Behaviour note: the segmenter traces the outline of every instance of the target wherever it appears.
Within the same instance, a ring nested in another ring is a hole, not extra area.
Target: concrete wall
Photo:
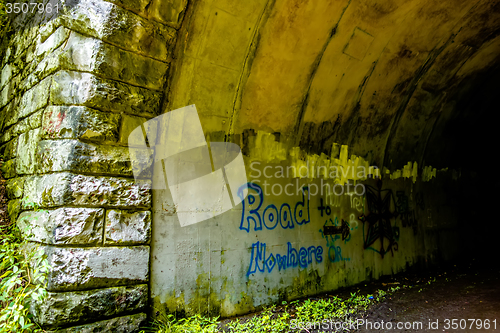
[[[453,189],[457,187],[457,175],[453,176],[452,172],[439,172],[436,179],[426,182],[402,178],[378,182],[370,176],[362,181],[349,179],[346,184],[340,186],[340,179],[312,176],[318,169],[335,172],[334,163],[327,168],[317,165],[301,170],[290,166],[290,160],[279,163],[265,163],[254,161],[247,164],[247,172],[250,180],[248,195],[241,205],[214,218],[192,225],[181,227],[174,211],[174,203],[167,190],[154,190],[153,195],[153,227],[151,277],[151,295],[155,313],[165,311],[191,314],[200,312],[215,315],[230,316],[251,312],[273,303],[331,291],[385,275],[398,273],[412,266],[423,268],[455,258],[458,251],[457,209]],[[294,177],[294,169],[310,177]],[[339,172],[352,172],[351,168],[341,168]],[[324,230],[334,226],[332,235]]]
[[[47,328],[68,327],[67,331],[98,330],[133,332],[146,318],[146,312],[177,311],[230,315],[247,312],[281,299],[290,299],[327,291],[405,269],[409,265],[453,258],[458,248],[455,189],[460,179],[459,164],[448,165],[453,152],[447,130],[456,118],[470,119],[475,108],[460,109],[461,96],[472,89],[467,82],[478,82],[498,66],[500,11],[498,3],[416,0],[408,2],[323,1],[299,2],[292,0],[249,1],[208,0],[98,1],[83,0],[61,3],[61,13],[14,18],[11,32],[2,39],[0,151],[4,158],[3,173],[8,180],[9,214],[20,226],[31,225],[35,231],[32,241],[43,246],[53,267],[49,275],[49,300],[32,308],[38,321]],[[378,167],[383,190],[392,190],[392,203],[376,207],[377,185],[367,171],[364,176],[274,177],[268,183],[296,187],[349,182],[370,185],[375,195],[312,196],[306,200],[300,195],[264,195],[258,211],[249,202],[210,220],[181,229],[168,190],[151,190],[152,173],[135,182],[127,145],[130,132],[158,114],[195,103],[207,141],[232,141],[242,148],[250,182],[264,184],[251,166],[268,167],[335,166],[344,171],[353,166]],[[275,226],[267,215],[275,210],[291,206],[294,228],[282,221]],[[323,226],[341,224],[344,219],[349,235],[325,236]],[[251,214],[263,217],[261,230],[245,220]],[[384,236],[369,236],[375,225],[385,225]],[[295,215],[295,206],[308,218],[301,225]]]
[[[476,118],[472,113],[462,111],[463,95],[484,79],[497,65],[500,43],[498,32],[500,10],[498,4],[487,2],[472,3],[445,1],[377,2],[333,1],[299,2],[291,0],[259,1],[240,3],[214,0],[194,3],[186,13],[168,91],[168,111],[196,103],[207,140],[235,142],[242,147],[250,181],[254,164],[271,171],[273,177],[256,179],[261,186],[268,180],[268,192],[257,212],[251,213],[247,200],[244,213],[239,208],[197,225],[180,228],[175,216],[174,204],[166,191],[153,191],[153,243],[151,270],[151,294],[155,310],[205,312],[227,316],[247,312],[277,301],[328,291],[382,275],[395,273],[418,263],[422,265],[455,257],[461,248],[457,230],[457,208],[461,161],[457,163],[450,148],[461,136],[450,132],[456,118]],[[312,176],[308,179],[291,176],[280,178],[273,174],[277,167],[336,167],[345,172],[356,167],[378,167],[383,180],[381,197],[393,202],[376,205],[373,196],[343,196],[312,195],[309,201],[310,223],[295,223],[293,228],[274,227],[273,222],[262,222],[262,231],[244,220],[249,216],[263,216],[288,205],[293,209],[302,200],[300,195],[272,195],[271,189],[297,188],[305,184],[365,184],[377,189],[372,177],[340,176],[336,177]],[[269,263],[289,254],[288,244],[300,254],[300,249],[322,248],[322,255],[303,266],[293,265],[284,269]],[[349,224],[349,240],[322,234],[322,227],[329,222],[341,226],[343,219]],[[330,216],[321,215],[320,207],[330,208]],[[376,226],[383,228],[385,237],[377,237]]]
[[[462,112],[464,85],[472,86],[485,78],[497,65],[500,43],[498,36],[499,6],[490,2],[471,3],[446,1],[377,2],[335,1],[299,2],[291,0],[236,2],[214,0],[192,3],[185,15],[168,92],[168,111],[192,104],[197,106],[207,141],[233,141],[242,147],[250,180],[252,162],[271,169],[306,166],[343,167],[378,167],[383,180],[381,197],[393,202],[377,207],[372,197],[341,196],[312,195],[309,201],[310,222],[289,229],[262,222],[262,231],[244,220],[249,216],[269,214],[289,205],[293,209],[302,200],[300,195],[265,195],[259,211],[252,213],[247,200],[244,213],[241,207],[198,225],[180,228],[169,191],[153,191],[153,244],[151,268],[151,294],[155,311],[205,312],[227,316],[248,312],[274,302],[332,290],[386,274],[396,273],[418,263],[424,266],[456,257],[461,248],[457,230],[457,203],[461,162],[450,164],[453,159],[450,147],[460,138],[448,130],[456,117],[475,118],[472,114]],[[372,178],[343,177],[277,178],[273,173],[271,179],[256,179],[262,185],[267,180],[269,193],[273,185],[295,189],[304,184],[341,183],[365,184],[377,188]],[[273,257],[289,255],[288,244],[299,253],[301,248],[322,248],[322,255],[303,266],[297,264],[280,270],[279,264],[271,264]],[[331,219],[340,226],[344,219],[349,225],[349,240],[322,235],[322,229]],[[331,210],[328,218],[320,213],[321,202]],[[379,238],[373,229],[383,224],[385,236]]]

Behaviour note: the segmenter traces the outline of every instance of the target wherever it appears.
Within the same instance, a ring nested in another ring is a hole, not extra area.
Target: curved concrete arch
[[[198,104],[210,125],[206,132],[216,132],[218,137],[239,135],[250,129],[280,134],[281,139],[294,136],[289,148],[299,145],[312,153],[328,153],[334,141],[351,146],[355,154],[372,159],[377,165],[391,169],[401,168],[410,158],[422,162],[422,153],[411,153],[393,163],[391,151],[395,149],[401,154],[401,149],[394,146],[401,118],[407,124],[407,112],[426,94],[426,101],[437,100],[453,88],[447,83],[459,80],[455,75],[480,48],[494,39],[497,19],[495,4],[490,2],[471,3],[416,1],[404,3],[323,2],[312,4],[298,4],[292,1],[256,2],[246,6],[254,10],[253,20],[248,26],[250,30],[230,28],[222,33],[211,34],[211,26],[220,26],[221,30],[228,21],[249,18],[245,8],[238,12],[226,2],[213,1],[194,5],[183,29],[188,39],[180,40],[179,62],[171,82],[170,109],[193,103]],[[419,134],[427,124],[422,112],[429,114],[440,107],[433,104],[418,113],[411,112],[413,123],[417,122],[422,129],[410,128],[414,136],[419,137],[420,146],[425,140],[426,133]],[[491,15],[487,23],[477,24],[485,14]],[[462,78],[480,69],[459,73]],[[209,85],[213,86],[211,91],[196,90]],[[200,72],[211,72],[208,77],[198,76]],[[227,67],[221,63],[230,59],[233,63]],[[472,39],[475,44],[474,48],[467,45]]]

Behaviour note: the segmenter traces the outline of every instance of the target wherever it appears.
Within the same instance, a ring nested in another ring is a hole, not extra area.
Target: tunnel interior
[[[497,96],[500,90],[500,1],[479,0],[317,0],[214,0],[90,1],[69,1],[65,11],[28,25],[20,15],[15,24],[25,27],[2,47],[3,66],[1,78],[0,152],[5,158],[1,171],[8,182],[9,214],[26,222],[35,214],[45,214],[31,220],[38,231],[34,242],[42,243],[57,266],[50,274],[52,302],[71,293],[99,294],[102,288],[131,287],[116,302],[130,295],[140,297],[136,307],[104,315],[106,320],[121,313],[158,312],[230,317],[261,310],[265,306],[329,292],[413,269],[421,270],[449,263],[474,261],[483,267],[497,266],[499,223],[489,211],[498,201],[497,149]],[[230,169],[239,181],[232,187],[223,164],[209,154],[222,146],[220,155],[226,157],[231,145],[241,167]],[[102,319],[95,307],[84,313],[75,305],[76,318],[66,318],[63,325]],[[171,188],[213,174],[216,181],[175,193]],[[168,153],[185,149],[184,135],[200,147],[167,161]],[[199,214],[204,218],[183,225],[180,217]],[[176,119],[167,127],[158,126],[160,117]],[[189,117],[171,113],[189,106]],[[75,215],[81,216],[81,231],[73,227]],[[140,162],[140,176],[133,162]]]
[[[284,194],[264,194],[257,208],[251,205],[260,200],[244,201],[243,215],[226,213],[218,223],[224,242],[214,244],[211,235],[198,236],[195,243],[217,248],[230,247],[237,263],[230,267],[232,259],[223,260],[221,271],[235,272],[223,283],[246,291],[248,300],[233,307],[232,298],[219,305],[222,313],[245,312],[260,304],[312,294],[398,272],[413,266],[419,269],[454,261],[476,261],[490,266],[496,259],[496,238],[499,230],[494,218],[481,215],[486,207],[493,207],[497,199],[494,150],[496,140],[496,96],[500,87],[500,3],[485,1],[470,3],[455,1],[325,1],[308,3],[292,0],[262,0],[238,4],[216,1],[188,4],[175,51],[175,62],[169,74],[164,112],[195,104],[208,142],[226,141],[240,145],[251,182],[251,175],[282,167],[341,166],[344,170],[356,165],[379,170],[381,185],[372,177],[347,177],[356,184],[363,182],[371,192],[363,202],[319,195],[310,201],[312,227],[293,230],[276,228],[266,217],[272,209],[305,204],[300,194],[292,198]],[[309,274],[261,268],[258,260],[291,250],[293,246],[305,248],[325,245],[325,268]],[[170,311],[176,306],[161,288],[185,288],[177,273],[171,273],[169,280],[160,274],[168,267],[153,259],[152,293],[155,304],[164,304]],[[153,257],[168,254],[155,235],[168,234],[161,206],[157,203],[153,213]],[[346,181],[321,176],[295,177],[271,179],[279,187],[301,182]],[[324,233],[322,224],[341,229],[341,222],[350,225],[351,238],[331,241]],[[323,220],[327,202],[332,215],[332,222]],[[208,289],[218,288],[212,274]],[[184,230],[176,230],[173,234],[185,238]],[[252,164],[256,161],[261,169],[254,171]],[[249,254],[235,255],[244,248]],[[262,285],[271,290],[262,293]]]
[[[440,138],[436,135],[436,140],[442,140],[442,148],[428,153],[428,158],[442,161],[451,167],[460,170],[461,175],[459,191],[457,197],[462,258],[474,259],[482,263],[487,267],[497,261],[497,245],[500,229],[494,218],[486,217],[483,223],[482,213],[486,207],[494,207],[498,197],[497,189],[499,184],[494,174],[496,158],[492,154],[492,149],[498,141],[495,112],[499,108],[496,104],[495,97],[500,88],[498,82],[500,78],[498,64],[492,68],[463,82],[456,93],[456,104],[454,112],[454,117],[442,125],[442,134]]]
[[[426,167],[454,172],[457,180],[445,190],[450,197],[448,204],[458,214],[462,255],[488,259],[494,251],[498,227],[493,218],[481,216],[484,207],[494,206],[496,184],[493,147],[496,142],[496,98],[500,85],[500,3],[481,1],[474,3],[417,1],[409,2],[398,1],[324,2],[309,5],[291,1],[259,1],[244,5],[234,6],[223,1],[189,6],[181,30],[183,37],[177,48],[178,61],[174,68],[168,90],[168,110],[190,104],[197,104],[207,138],[213,141],[230,141],[239,144],[247,157],[266,155],[268,161],[276,161],[271,144],[287,151],[299,146],[302,160],[308,156],[334,156],[333,143],[349,146],[349,153],[392,173],[411,162],[421,176]],[[258,147],[256,136],[259,131],[273,137]],[[252,154],[259,149],[266,152]]]

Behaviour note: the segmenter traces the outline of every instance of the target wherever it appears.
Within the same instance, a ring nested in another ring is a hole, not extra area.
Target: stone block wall
[[[5,161],[2,168],[3,175],[8,179],[9,215],[24,230],[27,225],[32,229],[31,242],[43,248],[52,267],[48,275],[48,299],[41,304],[34,304],[32,310],[38,322],[47,329],[63,328],[65,332],[92,332],[101,331],[134,332],[145,322],[148,299],[149,264],[151,229],[151,179],[134,180],[127,145],[130,132],[160,112],[175,41],[187,4],[187,0],[161,1],[136,1],[128,0],[98,1],[82,0],[75,2],[59,2],[60,11],[56,13],[13,18],[11,34],[4,37],[1,48],[0,115],[0,152]],[[152,163],[146,154],[145,161]]]

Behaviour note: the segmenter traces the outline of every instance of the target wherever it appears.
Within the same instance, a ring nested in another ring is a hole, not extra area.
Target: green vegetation
[[[152,328],[142,332],[173,333],[189,333],[202,332],[206,333],[217,332],[289,332],[293,323],[306,322],[322,322],[326,320],[339,321],[355,320],[356,316],[363,312],[371,305],[381,301],[401,287],[393,287],[386,291],[380,290],[373,294],[361,295],[356,292],[351,294],[349,298],[341,298],[336,296],[317,299],[298,300],[289,303],[283,302],[281,306],[272,306],[253,316],[245,318],[238,318],[227,321],[221,322],[216,318],[208,318],[198,315],[180,319],[171,314],[164,318],[155,321]]]
[[[3,34],[7,23],[7,14],[5,10],[5,0],[0,0],[0,34]]]
[[[2,230],[0,249],[0,303],[1,307],[0,312],[0,332],[37,332],[42,331],[35,327],[29,312],[29,305],[32,300],[42,300],[46,293],[43,283],[48,264],[41,251],[22,251],[27,247],[27,242],[21,238],[21,232],[15,227],[11,226],[6,230]],[[29,270],[29,263],[34,263],[34,267],[39,269]]]
[[[30,246],[25,238],[23,239],[21,231],[9,219],[7,212],[7,201],[4,181],[0,173],[0,333],[27,332],[41,332],[42,330],[36,326],[29,311],[29,303],[34,300],[41,301],[46,294],[44,286],[45,274],[48,270],[48,263],[40,250]],[[27,229],[25,234],[30,234]]]

